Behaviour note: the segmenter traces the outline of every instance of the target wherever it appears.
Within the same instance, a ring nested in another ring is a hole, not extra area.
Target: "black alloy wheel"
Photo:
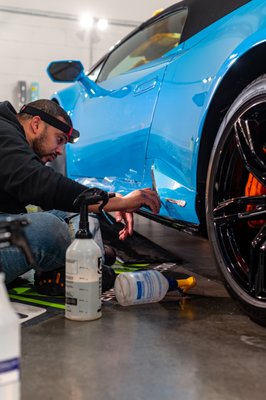
[[[241,307],[253,320],[262,325],[266,326],[266,74],[251,83],[238,97],[228,111],[221,125],[213,148],[208,171],[206,196],[207,212],[207,224],[209,239],[218,267],[228,291]]]

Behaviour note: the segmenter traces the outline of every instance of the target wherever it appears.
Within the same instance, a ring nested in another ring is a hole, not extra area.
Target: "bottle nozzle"
[[[88,205],[92,205],[101,203],[99,207],[99,211],[102,211],[103,208],[107,203],[109,199],[108,193],[100,189],[95,188],[91,188],[84,191],[76,198],[73,204],[80,207],[80,216],[79,229],[76,234],[76,238],[84,239],[85,238],[93,238],[89,230],[88,213]]]
[[[196,280],[194,276],[191,276],[185,279],[177,279],[178,288],[179,288],[184,292],[186,292],[192,288],[196,286]]]
[[[183,290],[181,291],[185,293],[196,285],[196,280],[194,276],[188,276],[187,274],[176,272],[166,271],[161,272],[168,281],[169,285],[169,291],[172,291],[178,289]]]

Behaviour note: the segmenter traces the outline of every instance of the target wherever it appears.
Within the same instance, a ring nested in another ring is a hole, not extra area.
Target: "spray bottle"
[[[162,300],[168,291],[180,289],[182,292],[186,292],[197,284],[194,276],[189,276],[185,274],[179,273],[179,279],[173,278],[167,274],[167,271],[161,272],[154,270],[144,270],[146,271],[129,272],[121,273],[116,279],[114,287],[116,298],[120,305],[125,306],[141,304],[158,302]]]
[[[10,303],[4,281],[4,274],[0,265],[0,400],[20,400],[20,326],[18,317]],[[27,259],[30,264],[34,265],[34,261],[22,229],[23,226],[28,224],[28,221],[24,219],[15,219],[8,218],[0,222],[0,248],[4,248],[13,245],[17,246],[23,250]]]
[[[102,277],[102,269],[101,260],[102,256],[100,248],[93,239],[89,230],[88,215],[88,205],[99,204],[100,202],[99,211],[107,204],[109,198],[107,193],[99,189],[94,188],[86,190],[79,195],[73,204],[80,206],[80,216],[79,229],[75,235],[75,239],[68,248],[66,254],[66,294],[65,300],[66,304],[65,311],[65,317],[72,320],[86,321],[98,319],[102,316],[101,309]]]

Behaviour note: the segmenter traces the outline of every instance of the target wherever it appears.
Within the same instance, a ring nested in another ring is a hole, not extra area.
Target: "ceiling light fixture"
[[[102,18],[98,20],[96,26],[98,30],[103,31],[107,29],[109,24],[108,23],[107,19]]]
[[[87,14],[83,14],[80,18],[79,20],[80,24],[83,29],[88,30],[92,28],[94,23],[94,19],[91,15]]]

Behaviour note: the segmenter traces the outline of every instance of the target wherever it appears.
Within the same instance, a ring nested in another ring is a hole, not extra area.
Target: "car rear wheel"
[[[266,74],[251,83],[238,97],[228,111],[221,125],[213,148],[208,171],[206,195],[207,213],[207,226],[209,239],[218,267],[228,291],[237,301],[243,310],[256,322],[266,326]]]

